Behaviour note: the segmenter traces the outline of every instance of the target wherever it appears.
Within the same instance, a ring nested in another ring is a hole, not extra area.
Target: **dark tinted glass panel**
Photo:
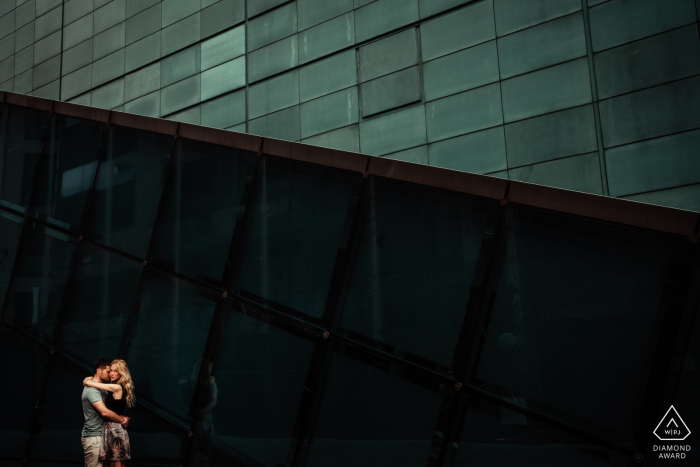
[[[2,110],[2,116],[0,120],[0,203],[24,211],[28,206],[34,181],[35,170],[40,157],[50,118],[48,113],[6,105]]]
[[[473,199],[422,188],[417,188],[393,182],[372,180],[368,213],[352,276],[341,324],[343,328],[447,366],[451,365],[453,355],[466,309],[467,301],[474,271],[489,217],[496,207]]]
[[[106,158],[99,166],[93,202],[86,231],[86,235],[103,243],[141,258],[145,257],[163,185],[165,168],[170,156],[174,139],[170,136],[141,132],[113,127]]]
[[[220,285],[236,222],[239,208],[246,184],[251,176],[256,158],[254,154],[189,142],[182,142],[172,175],[173,179],[167,196],[162,223],[155,246],[154,255],[159,262],[178,272]]]
[[[252,294],[259,300],[273,302],[318,318],[323,314],[335,260],[352,196],[356,195],[362,178],[357,174],[352,174],[294,163],[266,156],[252,214],[252,224],[246,242],[238,287],[244,292]]]
[[[682,261],[687,241],[669,239],[513,207],[509,212],[506,224],[507,252],[485,338],[477,375],[489,390],[502,397],[522,396],[529,407],[534,407],[621,443],[630,443],[636,411],[643,398],[655,345],[653,333],[658,313],[676,311],[667,298],[682,296],[681,283],[673,274],[675,261]]]
[[[77,231],[80,226],[88,193],[92,187],[97,166],[97,160],[102,141],[104,126],[100,123],[61,116],[54,121],[46,152],[46,156],[38,167],[38,175],[36,179],[35,193],[32,197],[31,214],[43,216],[56,221],[58,225]]]
[[[548,467],[561,466],[563,462],[570,467],[603,467],[612,465],[623,466],[629,465],[629,459],[617,453],[527,417],[521,414],[493,404],[474,400],[467,410],[466,416],[456,452],[455,465],[466,465],[478,467],[495,467],[519,465]]]
[[[307,465],[315,467],[328,466],[348,467],[357,465],[378,466],[394,465],[424,467],[428,458],[442,399],[441,395],[401,379],[389,372],[336,353],[331,362],[313,437],[313,443],[309,449]]]
[[[130,417],[130,422],[127,430],[129,435],[132,461],[137,465],[177,466],[182,465],[181,450],[183,441],[187,439],[186,432],[180,431],[168,424],[155,413],[145,410],[137,405],[134,409],[126,407],[124,415]],[[137,388],[136,395],[138,405],[139,393]],[[103,467],[107,467],[106,461]]]
[[[42,339],[52,342],[54,328],[64,291],[64,287],[77,242],[75,238],[34,223],[24,230],[25,239],[19,252],[16,275],[10,288],[4,315],[5,319],[25,328]]]
[[[22,218],[0,210],[0,307],[3,306],[8,287],[11,277],[12,270],[18,247],[19,238],[22,224]],[[0,308],[0,315],[3,313]]]
[[[136,302],[136,295],[143,265],[88,244],[82,244],[65,315],[60,336],[60,348],[86,365],[92,365],[96,359],[105,356],[116,358],[125,327]]]
[[[218,359],[204,385],[208,393],[203,418],[198,424],[195,436],[196,457],[200,462],[199,466],[208,457],[218,453],[222,464],[228,464],[232,458],[250,457],[262,465],[286,465],[289,450],[314,346],[313,342],[279,329],[261,317],[254,318],[245,314],[246,310],[227,310],[221,332],[222,343]],[[188,383],[192,386],[198,374],[191,374]]]
[[[20,377],[20,381],[10,384],[3,384],[0,389],[0,438],[0,452],[3,457],[11,457],[20,458],[24,456],[29,435],[30,419],[37,402],[39,389],[45,374],[46,354],[18,333],[11,331],[4,326],[0,326],[0,367],[5,375]]]
[[[185,427],[189,425],[193,389],[186,381],[200,364],[216,304],[213,301],[201,295],[197,288],[173,278],[164,278],[150,274],[145,278],[135,332],[128,354],[128,361],[132,377],[138,393],[159,411],[175,419]]]

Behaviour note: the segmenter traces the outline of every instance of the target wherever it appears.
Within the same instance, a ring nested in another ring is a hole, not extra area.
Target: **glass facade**
[[[700,146],[700,5],[695,0],[0,0],[0,90],[64,101],[428,165],[696,211],[700,211],[700,169],[696,154]]]
[[[0,464],[28,466],[81,465],[79,385],[99,357],[127,359],[136,387],[137,405],[129,410],[133,465],[212,466],[448,466],[471,465],[606,466],[659,465],[652,431],[672,403],[692,430],[700,421],[697,401],[700,281],[699,214],[492,178],[330,150],[113,112],[107,112],[2,93],[0,139],[0,188],[0,363],[9,383],[0,387]],[[694,466],[700,459],[691,449],[686,460]]]

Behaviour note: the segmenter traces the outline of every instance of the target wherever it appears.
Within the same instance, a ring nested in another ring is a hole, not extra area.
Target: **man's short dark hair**
[[[95,372],[100,369],[107,367],[111,365],[112,360],[105,358],[100,358],[95,364]]]

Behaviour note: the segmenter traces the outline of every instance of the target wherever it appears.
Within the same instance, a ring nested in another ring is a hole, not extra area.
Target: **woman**
[[[110,370],[110,378],[113,384],[104,384],[93,381],[91,377],[85,379],[83,384],[97,388],[101,390],[109,391],[109,394],[104,402],[106,407],[119,415],[123,415],[125,406],[133,407],[135,402],[134,387],[126,362],[118,359],[112,362]],[[105,421],[102,428],[102,446],[100,450],[100,458],[110,462],[110,467],[123,467],[130,458],[130,445],[127,431],[117,422]]]

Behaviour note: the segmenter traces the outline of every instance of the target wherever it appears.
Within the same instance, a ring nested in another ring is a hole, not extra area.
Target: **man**
[[[104,396],[109,393],[92,387],[85,386],[82,395],[82,404],[85,421],[82,433],[82,444],[84,451],[86,467],[102,467],[102,462],[99,458],[100,447],[102,440],[102,432],[103,418],[107,420],[119,423],[126,428],[128,424],[128,417],[120,416],[107,408],[104,403]],[[110,383],[109,375],[111,360],[104,358],[100,358],[95,365],[95,372],[94,381],[102,383]]]

